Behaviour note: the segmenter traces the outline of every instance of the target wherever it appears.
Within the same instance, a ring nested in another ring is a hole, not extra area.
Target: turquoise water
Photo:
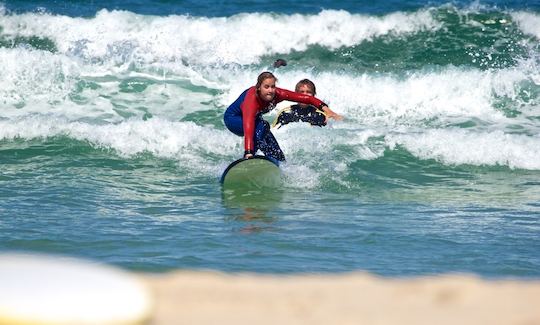
[[[539,278],[540,266],[540,6],[515,2],[393,2],[378,5],[348,1],[286,6],[270,9],[264,2],[222,4],[210,2],[185,3],[133,1],[128,4],[94,1],[89,4],[39,1],[13,2],[0,5],[0,218],[0,250],[54,253],[93,259],[137,270],[158,272],[176,269],[204,269],[274,273],[367,271],[386,276],[405,276],[462,272],[488,277]],[[288,159],[282,166],[285,188],[232,202],[222,195],[219,179],[226,166],[243,154],[243,141],[226,130],[222,121],[223,110],[278,57],[288,60],[288,66],[274,70],[280,87],[293,88],[297,80],[308,77],[317,84],[318,95],[346,119],[321,129],[297,123],[273,131]]]

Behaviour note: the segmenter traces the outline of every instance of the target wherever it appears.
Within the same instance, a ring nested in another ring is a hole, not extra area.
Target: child
[[[279,128],[284,125],[293,122],[297,122],[301,121],[310,123],[311,125],[322,126],[326,126],[328,118],[333,118],[337,120],[342,120],[341,116],[331,110],[327,106],[319,108],[308,104],[298,103],[281,110],[272,125],[272,127],[277,127]],[[316,96],[316,86],[310,79],[302,79],[296,85],[295,90],[297,93],[306,94],[312,96]]]

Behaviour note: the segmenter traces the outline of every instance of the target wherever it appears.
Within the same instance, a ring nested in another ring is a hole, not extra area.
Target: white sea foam
[[[436,30],[440,27],[427,9],[408,14],[396,13],[380,17],[357,15],[342,11],[327,10],[315,15],[242,14],[225,18],[178,16],[161,17],[138,15],[130,12],[101,10],[94,18],[79,18],[35,13],[0,15],[3,37],[36,36],[51,38],[59,50],[54,53],[23,48],[0,49],[0,62],[7,71],[0,76],[0,100],[4,104],[25,110],[5,112],[3,116],[18,115],[55,110],[73,118],[96,117],[109,121],[118,121],[118,110],[127,109],[123,117],[142,114],[129,107],[142,107],[151,113],[162,117],[186,114],[188,110],[215,105],[226,107],[247,87],[253,84],[257,68],[238,67],[235,63],[256,63],[264,55],[302,50],[313,44],[334,48],[353,45],[380,35],[390,34],[398,36],[427,29]],[[337,111],[363,123],[397,124],[450,116],[501,118],[501,113],[492,108],[493,96],[505,96],[516,92],[516,83],[533,77],[534,72],[525,68],[518,70],[481,71],[450,68],[435,72],[421,71],[404,79],[389,75],[375,75],[335,72],[319,74],[289,69],[279,72],[279,86],[292,88],[298,79],[307,77],[317,81],[320,97],[329,102]],[[150,87],[137,96],[120,91],[119,86],[122,81],[137,75],[147,76],[159,85]],[[215,99],[177,83],[183,79],[187,84],[219,90],[220,94]],[[93,82],[98,83],[99,89],[87,88],[76,94],[76,102],[85,108],[73,106],[72,97],[78,82]],[[282,32],[280,37],[255,37],[268,27],[267,33]]]
[[[4,68],[0,80],[0,103],[3,107],[0,117],[5,118],[23,117],[35,114],[46,114],[71,120],[88,119],[104,122],[119,122],[127,118],[138,116],[142,117],[146,113],[172,119],[178,119],[192,111],[216,108],[211,104],[212,94],[190,90],[179,84],[177,80],[136,73],[129,73],[124,75],[100,77],[82,76],[82,67],[68,57],[44,51],[30,50],[20,48],[10,49],[0,48],[0,65]],[[140,92],[131,92],[120,89],[123,83],[133,84],[144,83],[146,88]],[[95,86],[88,86],[91,82]]]
[[[235,157],[243,152],[243,140],[220,127],[205,126],[179,120],[192,112],[225,109],[244,89],[253,84],[261,66],[242,66],[247,63],[257,63],[265,55],[305,49],[314,44],[334,49],[343,46],[352,46],[377,36],[389,34],[397,36],[424,30],[436,30],[440,27],[427,10],[409,14],[398,13],[380,17],[355,15],[342,11],[323,11],[316,15],[243,14],[225,18],[177,16],[162,17],[137,15],[129,12],[101,10],[94,18],[77,18],[33,13],[13,15],[0,12],[1,37],[32,36],[46,37],[54,41],[58,50],[53,53],[28,47],[0,48],[0,66],[4,67],[0,79],[0,139],[30,139],[63,135],[116,151],[127,156],[145,152],[194,164],[205,155]],[[278,71],[278,86],[291,89],[299,79],[308,77],[317,83],[318,96],[330,104],[331,108],[344,116],[345,120],[323,129],[291,124],[274,132],[289,159],[288,167],[295,175],[292,180],[307,187],[317,187],[320,181],[310,176],[313,169],[345,170],[349,160],[332,163],[334,153],[344,148],[350,151],[351,160],[381,158],[385,149],[401,145],[419,158],[432,158],[451,164],[507,165],[513,168],[539,169],[537,148],[539,127],[535,123],[540,110],[534,87],[540,85],[537,65],[533,58],[514,67],[494,70],[453,67],[426,68],[406,75],[335,71],[318,72],[292,66]],[[534,35],[538,16],[516,12],[513,16],[523,30]],[[461,131],[447,128],[462,121],[480,121],[472,130]],[[507,100],[519,114],[510,117],[496,105],[498,100]],[[126,83],[144,83],[144,90],[135,92],[125,91]],[[284,38],[257,38],[262,32],[281,34]],[[515,125],[522,129],[522,135],[508,133]],[[470,153],[471,147],[482,148]]]
[[[396,13],[378,17],[351,14],[345,11],[325,10],[316,15],[239,14],[231,17],[215,18],[184,16],[171,16],[165,17],[145,16],[123,11],[113,11],[101,10],[92,18],[74,18],[56,15],[29,13],[18,15],[0,15],[0,24],[4,28],[3,33],[12,36],[36,36],[49,38],[54,41],[60,53],[79,57],[95,64],[107,62],[118,67],[128,64],[149,64],[160,61],[187,62],[200,65],[233,63],[248,64],[257,62],[261,56],[278,53],[288,53],[293,50],[301,51],[312,45],[316,44],[333,49],[343,46],[351,46],[380,35],[391,34],[397,35],[411,33],[426,29],[433,30],[440,27],[427,10],[414,13]]]
[[[519,11],[521,12],[515,12],[511,14],[512,17],[517,24],[524,33],[528,34],[540,39],[540,15],[533,13],[529,12],[525,12]]]
[[[75,78],[78,74],[77,67],[63,57],[54,55],[48,52],[40,51],[31,51],[21,48],[9,50],[0,48],[0,66],[2,66],[2,74],[0,78],[0,100],[3,105],[22,105],[29,102],[45,102],[53,100],[61,101],[66,97],[72,89]]]
[[[540,170],[540,137],[505,133],[500,130],[482,133],[461,129],[440,129],[438,130],[430,130],[417,134],[394,134],[386,136],[386,143],[391,148],[400,145],[416,156],[422,159],[435,159],[446,164],[455,164],[488,165],[492,166],[497,165],[523,169]]]
[[[173,78],[165,78],[137,73],[104,77],[82,77],[80,65],[64,56],[41,51],[28,51],[21,49],[0,49],[0,63],[7,68],[0,79],[0,99],[7,108],[0,113],[4,117],[22,116],[35,113],[52,113],[75,120],[81,118],[97,118],[107,121],[121,121],[125,117],[143,115],[141,109],[159,117],[177,119],[192,111],[228,106],[245,88],[254,83],[254,71],[248,69],[231,72],[227,81],[221,84],[220,94],[216,97],[210,93],[192,89],[190,79],[184,85]],[[279,72],[279,86],[291,89],[297,80],[308,77],[317,82],[319,91],[318,96],[328,102],[334,110],[345,115],[350,120],[370,125],[408,125],[435,118],[443,120],[455,117],[467,118],[474,117],[491,121],[505,120],[504,115],[493,107],[494,97],[507,97],[519,103],[520,83],[529,79],[534,80],[534,72],[523,67],[491,71],[467,70],[451,68],[433,72],[419,72],[403,80],[390,75],[357,75],[328,72],[316,75],[309,72],[290,70]],[[121,91],[121,82],[136,82],[138,78],[149,85],[144,91],[136,93]],[[80,92],[74,91],[78,83],[87,84],[93,81],[97,87],[86,87]]]
[[[148,121],[130,120],[118,124],[96,125],[79,122],[74,122],[43,116],[36,116],[12,121],[0,120],[0,139],[5,140],[18,138],[29,139],[44,138],[58,136],[64,136],[83,141],[87,141],[95,146],[115,150],[121,155],[129,156],[145,152],[149,152],[159,157],[174,158],[187,158],[197,155],[209,154],[218,156],[240,151],[239,138],[229,132],[211,129],[207,127],[197,125],[192,122],[175,122],[167,121],[156,118]]]
[[[423,125],[427,120],[443,125],[464,119],[475,118],[490,123],[506,123],[510,121],[494,104],[497,98],[509,98],[518,106],[526,107],[529,103],[521,99],[521,83],[530,79],[534,72],[523,67],[484,71],[450,67],[436,71],[420,71],[405,78],[400,78],[389,75],[349,75],[330,72],[314,75],[299,71],[283,72],[279,77],[279,86],[292,89],[297,80],[307,77],[316,81],[318,92],[317,96],[329,103],[333,110],[345,116],[346,120],[371,127],[389,126],[393,127]],[[233,95],[221,101],[224,106],[233,100]],[[238,94],[241,89],[232,89]]]
[[[447,129],[431,129],[418,131],[398,132],[391,130],[365,130],[321,129],[304,125],[296,125],[275,133],[289,159],[284,168],[293,186],[312,188],[319,184],[320,170],[346,170],[349,163],[358,160],[369,160],[383,156],[385,149],[393,150],[399,145],[420,159],[435,159],[445,164],[455,165],[464,164],[493,166],[498,165],[524,169],[540,170],[540,137],[521,134],[505,133],[499,130],[482,132],[477,130],[451,128]],[[122,156],[130,156],[145,152],[149,152],[159,157],[176,159],[188,168],[200,169],[201,164],[207,166],[207,171],[217,175],[222,168],[220,161],[213,167],[201,161],[207,156],[222,157],[226,161],[236,158],[242,151],[243,143],[242,139],[225,130],[199,125],[192,122],[173,122],[155,118],[148,121],[130,120],[117,124],[95,125],[40,116],[35,116],[17,120],[0,120],[0,140],[6,140],[18,138],[35,139],[58,136],[65,136],[75,139],[88,142],[97,147],[114,150]],[[336,161],[335,157],[340,155],[338,147],[347,148],[348,152],[345,160]]]
[[[287,157],[306,157],[299,161],[290,160],[291,166],[305,165],[309,169],[327,168],[333,170],[336,166],[320,165],[316,157],[330,161],[335,148],[346,146],[354,159],[374,159],[383,155],[385,146],[393,147],[398,143],[420,158],[435,158],[445,163],[462,164],[507,165],[514,168],[538,168],[536,157],[537,139],[524,134],[533,134],[539,129],[528,119],[538,115],[538,106],[523,109],[523,117],[508,118],[493,106],[494,96],[505,97],[519,103],[520,90],[517,85],[528,78],[527,72],[516,68],[486,72],[449,68],[442,71],[417,74],[401,80],[386,76],[379,77],[363,75],[358,77],[328,73],[315,76],[321,98],[330,99],[331,107],[345,116],[345,122],[331,122],[329,127],[323,129],[310,127],[304,124],[290,125],[274,131]],[[50,106],[55,109],[41,109],[38,100],[21,109],[5,108],[1,111],[1,139],[20,137],[26,139],[64,135],[118,151],[121,155],[131,155],[147,151],[159,156],[189,161],[208,154],[229,157],[242,151],[243,142],[240,138],[222,129],[188,122],[175,122],[188,113],[205,108],[201,101],[210,101],[214,98],[208,93],[195,93],[174,85],[153,84],[140,94],[118,92],[119,79],[100,83],[100,89],[85,95],[89,103],[78,105],[69,104]],[[483,123],[472,131],[445,133],[446,124],[473,119]],[[280,85],[291,88],[302,73],[291,70],[280,75]],[[492,133],[494,129],[504,130],[516,124],[528,128],[523,135]],[[469,152],[468,148],[481,145],[471,142],[480,139],[494,141],[482,151]],[[155,117],[143,122],[136,106],[146,106]],[[57,92],[45,88],[42,93],[46,102],[65,92],[61,87]],[[237,74],[236,85],[247,83],[250,73],[246,71]],[[425,133],[426,123],[439,126],[442,130]],[[225,106],[232,100],[223,95],[218,105]],[[123,113],[133,117],[125,118],[115,113],[123,105]],[[240,94],[241,88],[237,91],[225,92],[232,98]],[[35,53],[48,59],[51,54]],[[386,143],[378,140],[386,136]],[[33,88],[31,83],[25,87]]]
[[[286,185],[307,189],[311,189],[315,188],[320,185],[320,178],[319,180],[320,171],[309,167],[304,165],[287,163],[282,166],[283,173],[285,177],[286,181]]]

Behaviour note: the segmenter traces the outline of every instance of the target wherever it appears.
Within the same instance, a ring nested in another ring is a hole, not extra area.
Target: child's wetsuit
[[[326,125],[326,117],[325,112],[311,105],[303,106],[296,104],[282,110],[276,118],[272,125],[274,127],[280,128],[282,126],[292,122],[300,122],[300,121],[309,123],[315,126],[321,126],[321,127]]]

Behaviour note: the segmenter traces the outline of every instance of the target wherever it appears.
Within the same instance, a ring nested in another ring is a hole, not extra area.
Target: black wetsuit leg
[[[262,118],[258,118],[256,122],[255,141],[257,148],[261,150],[266,156],[273,158],[279,161],[285,161],[285,157],[277,141],[271,132],[269,123]]]

